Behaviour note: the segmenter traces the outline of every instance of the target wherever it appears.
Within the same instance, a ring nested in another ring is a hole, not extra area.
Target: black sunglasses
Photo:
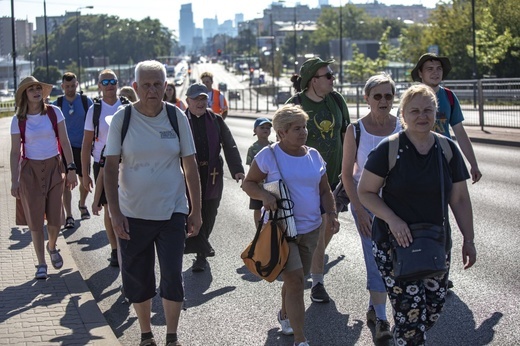
[[[388,101],[392,101],[394,99],[394,95],[392,94],[383,94],[385,95],[379,94],[374,94],[373,96],[374,100],[378,101],[382,99],[384,97]]]
[[[101,80],[101,84],[104,86],[108,86],[109,84],[113,85],[117,85],[118,81],[117,79],[103,79],[105,80]]]
[[[330,72],[325,73],[327,74],[319,75],[315,75],[314,78],[318,78],[325,77],[329,80],[332,80],[330,79],[334,78],[334,73]]]

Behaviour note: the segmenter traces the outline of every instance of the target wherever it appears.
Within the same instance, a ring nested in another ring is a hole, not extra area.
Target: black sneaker
[[[375,332],[376,330],[375,338],[378,340],[386,340],[392,338],[393,336],[392,332],[390,330],[390,325],[388,321],[384,320],[377,319],[375,326]]]
[[[110,266],[115,267],[119,267],[119,264],[117,254],[117,249],[113,249],[111,253],[111,256],[109,260],[110,264]]]
[[[453,289],[454,285],[452,280],[448,280],[448,289]]]
[[[197,256],[192,266],[192,271],[195,272],[202,272],[206,269],[207,263],[207,261],[205,257],[201,256]]]
[[[330,298],[324,287],[324,285],[320,283],[317,283],[311,290],[311,299],[313,302],[320,303],[326,303],[330,302]]]

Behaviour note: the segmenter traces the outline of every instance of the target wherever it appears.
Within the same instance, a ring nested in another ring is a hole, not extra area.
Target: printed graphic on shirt
[[[161,139],[173,139],[177,137],[174,131],[172,130],[168,131],[160,131]]]

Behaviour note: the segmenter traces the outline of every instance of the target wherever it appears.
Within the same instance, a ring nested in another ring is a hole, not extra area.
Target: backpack
[[[444,86],[444,90],[446,91],[447,96],[450,106],[450,115],[453,114],[453,110],[455,102],[454,97],[454,96],[453,92],[449,89],[445,87]]]
[[[89,107],[88,104],[88,99],[86,95],[80,94],[82,102],[83,107],[85,112],[85,118]],[[57,98],[57,106],[61,109],[62,109],[64,96],[62,95]]]
[[[174,106],[166,102],[166,107],[168,118],[180,142],[179,129],[175,106]],[[127,133],[131,116],[131,112],[132,106],[130,105],[125,108],[125,113],[121,131],[121,145],[122,145]]]
[[[57,139],[59,153],[62,154],[62,150],[61,145],[59,139],[58,127],[57,122],[57,117],[55,112],[52,106],[48,106],[47,109],[47,114],[50,120]],[[26,159],[25,152],[25,139],[26,125],[27,119],[23,120],[18,120],[18,124],[20,132],[21,141],[22,147],[22,159]]]
[[[94,133],[95,133],[94,137],[94,141],[98,140],[99,132],[99,125],[101,109],[101,99],[99,98],[94,98],[93,101],[93,117]],[[118,96],[120,101],[123,105],[127,105],[131,103],[130,102],[127,98],[123,96]]]
[[[399,138],[400,132],[387,137],[389,141],[388,162],[388,167],[389,165],[388,172],[390,172],[394,168],[397,159],[399,146]],[[435,132],[431,132],[438,137],[439,143],[442,151],[447,161],[450,162],[453,156],[453,153],[447,137],[444,136]]]

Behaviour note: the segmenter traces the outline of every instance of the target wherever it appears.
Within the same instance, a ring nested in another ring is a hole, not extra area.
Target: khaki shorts
[[[320,228],[315,229],[315,230],[305,234],[299,235],[295,239],[288,242],[289,246],[289,257],[284,271],[288,271],[287,272],[303,268],[304,274],[305,276],[309,273],[315,248],[316,248],[318,241],[320,233]]]

